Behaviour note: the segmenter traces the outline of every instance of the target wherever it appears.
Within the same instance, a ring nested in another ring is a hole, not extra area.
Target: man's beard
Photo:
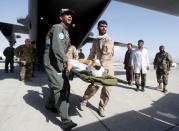
[[[99,34],[102,35],[106,34],[106,31],[100,31]]]

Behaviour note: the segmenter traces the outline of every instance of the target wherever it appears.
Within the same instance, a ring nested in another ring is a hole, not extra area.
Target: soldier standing
[[[70,85],[69,80],[67,76],[67,75],[70,71],[72,67],[68,62],[68,58],[66,54],[68,49],[70,46],[69,28],[72,23],[72,21],[73,11],[72,11],[68,9],[61,9],[59,17],[59,20],[61,20],[61,24],[56,24],[51,28],[46,37],[46,44],[44,58],[44,64],[46,72],[48,77],[49,83],[50,92],[50,96],[46,104],[46,108],[52,110],[57,110],[61,118],[63,124],[63,128],[66,130],[74,128],[77,124],[73,122],[70,118],[68,114],[69,109],[69,105]]]
[[[10,46],[6,48],[5,49],[3,52],[4,56],[6,57],[5,62],[5,72],[8,73],[8,66],[10,63],[10,72],[13,73],[14,71],[14,52],[15,50],[13,46],[14,46],[14,43],[10,43]]]
[[[162,44],[159,48],[159,52],[156,55],[154,59],[153,65],[154,63],[154,69],[156,69],[157,82],[159,83],[158,88],[161,89],[162,89],[162,82],[163,84],[163,91],[164,93],[168,91],[167,90],[166,88],[168,84],[168,77],[169,73],[172,63],[172,59],[169,53],[165,52],[165,48]]]
[[[20,58],[20,64],[21,68],[20,75],[20,80],[23,81],[30,81],[30,79],[32,75],[32,69],[34,57],[33,52],[33,50],[31,46],[31,41],[30,39],[26,39],[25,42],[25,44],[23,45],[18,46],[15,50],[15,53],[16,57]]]
[[[103,20],[102,20],[98,22],[98,27],[99,36],[97,41],[94,41],[88,57],[89,60],[92,60],[96,57],[100,62],[100,63],[104,68],[108,74],[109,75],[113,76],[114,74],[112,59],[114,51],[114,44],[111,38],[106,34],[107,30],[107,22]],[[103,86],[101,92],[99,105],[98,112],[101,117],[104,117],[105,115],[105,108],[109,100],[110,95],[112,87],[108,86]],[[83,96],[82,101],[80,104],[80,110],[84,110],[88,100],[96,93],[99,88],[99,86],[92,83],[91,83],[86,90]]]
[[[124,68],[126,71],[126,78],[128,82],[129,85],[132,85],[133,77],[134,73],[133,75],[133,69],[131,64],[132,54],[132,43],[128,43],[127,45],[128,49],[126,52],[124,60]]]

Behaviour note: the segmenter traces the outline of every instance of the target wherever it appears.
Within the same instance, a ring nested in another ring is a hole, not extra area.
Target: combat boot
[[[162,83],[159,83],[159,86],[158,84],[157,89],[162,89]]]
[[[64,123],[62,128],[63,128],[64,131],[68,131],[77,126],[77,124],[72,121],[69,122],[65,123]]]
[[[163,91],[162,92],[166,93],[167,92],[166,85],[163,86]]]
[[[139,91],[139,85],[136,85],[136,91]]]
[[[144,86],[142,86],[141,91],[144,92],[145,91]]]
[[[79,109],[82,111],[84,111],[86,107],[87,103],[87,101],[82,101],[81,103],[80,101],[80,105]]]
[[[131,86],[132,86],[132,82],[130,81],[128,81],[128,85]]]
[[[105,117],[105,111],[104,107],[99,106],[98,110],[98,114],[102,117]]]

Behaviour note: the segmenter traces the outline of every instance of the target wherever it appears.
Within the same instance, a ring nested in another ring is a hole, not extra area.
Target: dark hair
[[[101,20],[98,22],[98,26],[99,28],[100,24],[104,24],[108,25],[106,21],[105,20]]]
[[[10,45],[14,45],[16,42],[17,41],[9,41]]]
[[[138,44],[140,44],[140,43],[145,41],[141,40],[138,40]]]
[[[159,49],[165,49],[165,47],[166,46],[163,45],[159,46]]]
[[[132,43],[128,43],[127,45],[131,45],[132,47]]]

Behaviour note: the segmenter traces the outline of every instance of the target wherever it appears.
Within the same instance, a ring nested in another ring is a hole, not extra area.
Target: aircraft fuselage
[[[68,8],[74,11],[75,15],[73,19],[73,27],[70,28],[70,31],[71,43],[77,47],[77,48],[83,45],[85,39],[95,23],[99,17],[105,9],[111,0],[92,0],[88,1],[82,0],[44,0],[46,1],[40,0],[29,0],[29,15],[30,21],[31,21],[29,25],[30,29],[30,34],[31,38],[37,42],[37,48],[41,57],[43,54],[45,42],[45,38],[47,33],[52,26],[53,24],[60,23],[59,17],[59,13],[60,9],[64,8]]]

